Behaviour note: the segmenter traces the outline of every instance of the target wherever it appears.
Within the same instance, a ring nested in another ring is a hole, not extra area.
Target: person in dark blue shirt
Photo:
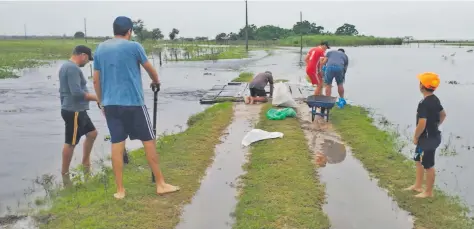
[[[434,92],[438,87],[440,83],[439,75],[431,72],[419,74],[418,78],[420,81],[420,90],[423,95],[423,99],[419,102],[416,117],[416,128],[413,142],[416,146],[414,159],[416,162],[416,177],[415,184],[405,189],[420,192],[416,197],[420,198],[433,197],[433,190],[435,179],[435,152],[441,142],[441,132],[439,131],[439,127],[444,121],[446,117],[446,113],[440,101]],[[422,186],[424,175],[426,172],[426,187],[424,191]]]

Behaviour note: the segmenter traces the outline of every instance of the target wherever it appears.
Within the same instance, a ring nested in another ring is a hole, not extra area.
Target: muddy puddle
[[[330,229],[377,229],[381,228],[390,229],[413,229],[413,220],[409,213],[399,208],[396,202],[390,197],[386,191],[378,187],[376,180],[370,178],[369,174],[358,160],[352,156],[350,148],[344,145],[339,136],[333,131],[329,123],[318,118],[313,124],[306,103],[299,106],[298,116],[311,150],[314,152],[315,162],[321,166],[318,170],[320,177],[320,181],[326,185],[326,203],[322,209],[327,213],[332,225]]]
[[[37,207],[35,203],[36,193],[43,193],[43,186],[34,184],[34,180],[44,174],[50,174],[55,178],[54,183],[60,183],[61,152],[63,139],[63,122],[60,115],[57,70],[63,61],[57,61],[48,66],[23,70],[21,78],[0,80],[0,130],[0,146],[0,184],[0,216],[7,214],[13,214],[19,209],[27,211]],[[186,130],[186,120],[192,115],[202,111],[208,106],[199,104],[199,100],[203,92],[210,89],[213,85],[227,83],[238,75],[239,70],[253,61],[258,61],[267,55],[265,51],[252,52],[252,58],[240,60],[227,60],[194,62],[169,62],[161,67],[156,63],[163,86],[158,98],[157,135],[168,134]],[[99,133],[92,152],[92,162],[96,165],[100,159],[107,158],[109,154],[110,144],[103,139],[109,134],[104,118],[97,108],[91,102],[89,114]],[[149,77],[144,73],[143,80],[146,104],[151,115],[153,110],[153,95],[148,86],[150,82]],[[82,145],[78,145],[74,155],[71,167],[80,164],[82,157]],[[127,140],[126,147],[132,149],[141,147],[141,142]],[[90,76],[90,66],[84,66],[83,71],[85,76]],[[92,80],[89,78],[88,87],[92,91]]]
[[[214,161],[212,165],[206,170],[206,175],[201,182],[200,188],[196,193],[189,205],[185,206],[180,222],[175,229],[219,229],[232,228],[233,221],[232,214],[237,203],[237,189],[238,177],[244,173],[242,166],[245,162],[248,149],[241,144],[243,138],[253,127],[258,119],[261,106],[247,106],[242,103],[234,105],[234,115],[232,123],[229,125],[221,139],[222,143],[216,146]]]

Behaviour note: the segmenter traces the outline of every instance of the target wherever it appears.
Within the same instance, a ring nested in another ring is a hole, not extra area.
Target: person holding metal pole
[[[156,193],[161,195],[178,191],[181,188],[166,183],[164,177],[158,164],[158,160],[156,148],[156,139],[147,109],[144,102],[144,96],[140,68],[140,64],[146,70],[152,81],[151,88],[159,88],[160,83],[157,72],[148,59],[145,51],[142,45],[134,41],[130,41],[133,27],[133,23],[131,19],[123,16],[118,16],[113,23],[114,38],[103,42],[98,45],[94,57],[94,86],[100,105],[104,108],[104,112],[111,137],[112,149],[112,165],[115,177],[117,192],[113,195],[117,199],[123,199],[126,194],[123,182],[123,161],[122,157],[127,137],[133,140],[138,139],[142,141],[149,165],[156,179]]]

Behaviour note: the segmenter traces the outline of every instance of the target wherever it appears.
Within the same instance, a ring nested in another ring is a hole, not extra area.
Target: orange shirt
[[[322,48],[318,47],[315,47],[310,49],[307,55],[308,59],[308,62],[306,68],[307,70],[316,71],[317,69],[318,64],[320,60],[320,58],[325,56],[325,52]]]

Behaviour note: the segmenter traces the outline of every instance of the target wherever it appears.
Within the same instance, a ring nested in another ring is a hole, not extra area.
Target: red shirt
[[[320,60],[320,58],[325,56],[325,51],[321,48],[319,47],[315,47],[310,49],[307,55],[308,58],[309,56],[308,62],[306,68],[307,70],[316,71],[317,69],[318,64]]]

